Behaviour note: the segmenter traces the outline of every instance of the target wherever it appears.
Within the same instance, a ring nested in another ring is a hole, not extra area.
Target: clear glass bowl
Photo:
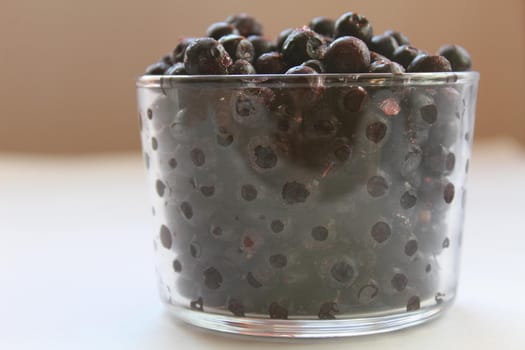
[[[224,76],[143,76],[137,81],[141,137],[153,205],[155,249],[160,296],[176,317],[197,326],[231,333],[277,337],[328,337],[376,333],[408,327],[435,318],[452,303],[456,293],[466,192],[465,185],[471,149],[479,73],[458,73],[282,75]]]

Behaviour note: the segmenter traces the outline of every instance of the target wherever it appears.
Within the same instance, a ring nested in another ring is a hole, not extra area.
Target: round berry
[[[376,61],[370,64],[369,71],[371,73],[384,73],[399,74],[403,74],[405,71],[404,67],[399,64],[400,63],[389,61]]]
[[[274,44],[270,41],[261,36],[257,35],[252,35],[247,38],[248,41],[250,41],[255,51],[255,57],[258,57],[263,54],[269,52],[273,51],[275,49]]]
[[[309,67],[313,69],[318,73],[325,73],[326,71],[326,70],[323,64],[320,60],[313,59],[305,62],[301,65]]]
[[[329,37],[333,37],[335,32],[335,25],[334,21],[328,18],[324,17],[316,17],[310,22],[309,26],[312,30],[319,34]]]
[[[380,34],[382,35],[377,35],[372,37],[370,45],[370,48],[374,51],[388,58],[392,58],[394,52],[399,46],[395,38],[389,35],[385,34]]]
[[[171,55],[171,58],[174,63],[179,62],[183,62],[184,60],[185,51],[190,43],[196,39],[194,38],[185,38],[180,41],[177,45],[173,51]]]
[[[392,36],[396,41],[398,45],[409,45],[410,43],[410,41],[408,37],[402,33],[397,31],[392,30],[388,30],[383,34],[387,35]]]
[[[236,28],[231,24],[224,22],[218,22],[209,26],[207,30],[207,36],[210,37],[215,38],[213,39],[218,40],[222,37],[231,34],[237,34],[238,32]]]
[[[341,261],[333,265],[330,271],[333,278],[337,281],[341,283],[346,283],[350,282],[353,278],[355,273],[353,267],[349,264],[347,262]]]
[[[159,61],[148,66],[145,71],[144,75],[163,75],[165,72],[169,67],[170,66],[163,61]]]
[[[185,68],[184,63],[180,62],[177,62],[168,68],[165,73],[167,75],[185,75],[187,74]]]
[[[326,51],[324,61],[327,71],[331,73],[353,73],[366,72],[370,63],[370,53],[365,43],[361,40],[354,37],[347,37],[349,36],[339,38],[332,43],[330,45]]]
[[[421,54],[420,50],[412,46],[406,45],[402,45],[402,46],[397,47],[392,56],[393,61],[394,61],[400,64],[405,68],[407,68],[417,56]]]
[[[432,56],[420,55],[414,59],[407,69],[407,72],[451,72],[452,70],[450,62],[446,58],[442,56]]]
[[[222,45],[229,55],[234,61],[240,59],[245,60],[249,62],[253,62],[255,55],[255,50],[251,42],[239,35],[231,34],[221,37],[218,42]]]
[[[228,68],[232,63],[232,60],[222,45],[214,39],[210,38],[201,38],[190,42],[185,52],[184,62],[187,73],[191,75],[208,75],[227,74]]]
[[[258,74],[281,74],[285,72],[287,67],[284,62],[282,54],[277,52],[270,52],[260,55],[262,56],[258,57],[255,63],[255,68]]]
[[[282,51],[282,48],[284,43],[288,37],[294,30],[293,28],[288,28],[282,31],[281,31],[277,38],[276,42],[276,46],[277,50]]]
[[[228,68],[229,74],[234,75],[241,75],[256,74],[256,73],[255,69],[251,63],[245,60],[240,59],[238,60],[237,60]]]
[[[296,66],[291,68],[287,70],[285,74],[289,75],[298,74],[316,74],[317,72],[312,68],[308,66],[300,65],[301,66]]]
[[[317,33],[305,27],[306,28],[295,29],[287,38],[282,47],[282,52],[284,60],[291,66],[299,65],[310,59],[318,59],[323,56],[325,48],[323,40]]]
[[[437,54],[443,56],[448,59],[451,65],[453,71],[467,71],[471,69],[472,63],[471,58],[467,50],[462,47],[458,45],[445,45],[438,50]]]
[[[344,14],[336,21],[335,26],[335,37],[337,38],[345,36],[351,36],[356,37],[364,41],[369,42],[372,37],[373,33],[373,29],[371,25],[366,17],[353,12],[349,12]]]
[[[252,35],[262,35],[263,28],[261,24],[253,17],[245,13],[242,13],[237,15],[231,16],[226,19],[226,22],[231,24],[238,30],[239,34],[245,37]]]

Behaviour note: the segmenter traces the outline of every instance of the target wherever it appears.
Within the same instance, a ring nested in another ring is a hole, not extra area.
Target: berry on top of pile
[[[274,41],[270,40],[263,36],[263,27],[256,19],[247,14],[240,14],[228,17],[224,22],[214,23],[207,28],[206,37],[182,39],[176,46],[174,50],[159,61],[147,67],[145,75],[204,75],[275,74],[356,73],[384,73],[401,74],[405,72],[437,72],[466,71],[471,69],[471,59],[467,51],[459,45],[444,45],[434,56],[411,45],[409,39],[402,33],[390,30],[378,35],[374,35],[372,26],[366,17],[353,12],[348,12],[339,17],[336,21],[323,17],[316,17],[306,27],[284,29]]]

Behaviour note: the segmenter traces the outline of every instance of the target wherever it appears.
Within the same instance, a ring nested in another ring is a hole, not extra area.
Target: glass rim
[[[284,83],[297,84],[305,84],[305,78],[322,80],[324,84],[332,86],[347,86],[351,85],[372,86],[381,86],[400,85],[409,86],[432,85],[447,85],[462,84],[479,81],[480,74],[476,71],[467,71],[463,72],[447,72],[413,73],[394,74],[388,73],[331,73],[309,74],[296,74],[292,75],[280,74],[224,75],[141,75],[136,80],[136,88],[165,88],[176,87],[180,85],[206,84],[214,87],[243,86],[276,86]]]

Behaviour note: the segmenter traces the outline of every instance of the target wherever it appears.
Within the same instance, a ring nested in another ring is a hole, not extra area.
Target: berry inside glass
[[[434,56],[412,46],[406,36],[393,30],[374,36],[370,22],[362,15],[348,12],[335,21],[316,16],[308,26],[283,31],[275,42],[264,38],[261,25],[250,15],[237,15],[208,27],[208,37],[183,39],[171,53],[150,67],[137,83],[141,137],[152,196],[158,282],[162,299],[177,317],[195,325],[224,332],[273,337],[325,337],[377,333],[416,325],[440,315],[452,302],[456,293],[466,191],[465,186],[471,147],[479,74],[467,71],[471,66],[469,54],[458,45],[446,45]]]

